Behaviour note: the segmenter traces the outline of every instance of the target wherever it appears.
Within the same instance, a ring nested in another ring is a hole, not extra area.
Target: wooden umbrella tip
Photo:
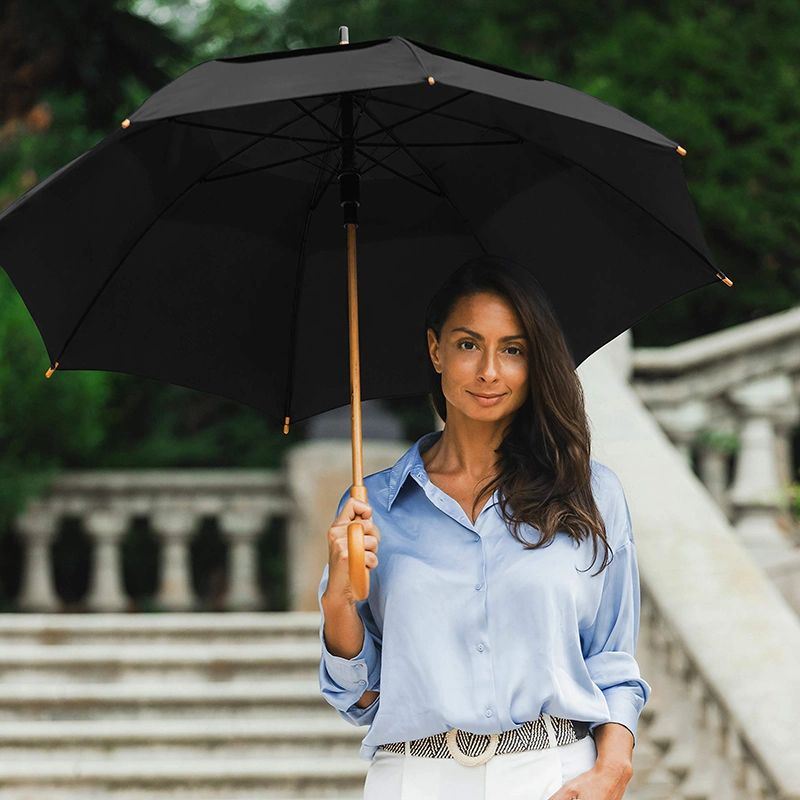
[[[434,85],[435,81],[433,77],[431,76],[430,75],[427,79],[429,85]]]
[[[283,428],[283,433],[288,435],[289,431],[290,417],[286,416]]]
[[[682,156],[685,156],[687,153],[686,149],[681,146],[676,147],[678,153]]]
[[[126,118],[126,119],[122,121],[121,126],[124,129],[129,127],[131,123],[129,119]]]
[[[50,378],[53,373],[57,368],[59,364],[60,363],[56,361],[53,367],[51,367],[46,371],[45,376],[46,378]]]
[[[729,286],[733,286],[733,281],[721,272],[717,272],[717,277],[724,283]]]

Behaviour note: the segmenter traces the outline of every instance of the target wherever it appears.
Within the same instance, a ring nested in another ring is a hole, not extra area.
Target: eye
[[[473,341],[469,340],[464,340],[460,342],[459,342],[458,346],[460,349],[461,345],[469,344],[473,345],[475,344]]]
[[[516,350],[519,355],[523,355],[523,351],[519,348],[515,346],[511,346],[506,350]]]

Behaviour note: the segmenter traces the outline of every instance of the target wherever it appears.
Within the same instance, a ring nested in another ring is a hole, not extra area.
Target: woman
[[[364,800],[575,800],[620,800],[633,771],[631,762],[638,717],[651,692],[634,658],[639,621],[639,578],[628,508],[618,477],[590,456],[590,435],[580,382],[551,303],[537,280],[522,266],[499,257],[483,256],[466,263],[441,287],[429,305],[426,322],[432,403],[446,426],[421,438],[393,467],[365,478],[370,504],[343,495],[328,535],[329,557],[318,592],[322,614],[320,684],[325,699],[351,724],[370,726],[359,755],[369,761]],[[356,603],[349,588],[346,527],[358,514],[365,523],[365,564],[370,570],[370,597]],[[592,573],[601,545],[605,555],[599,568]]]

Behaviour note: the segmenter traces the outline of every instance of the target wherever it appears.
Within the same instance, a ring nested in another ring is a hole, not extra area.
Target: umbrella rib
[[[422,162],[418,160],[392,132],[387,130],[392,139],[396,141],[403,151],[440,191],[442,196],[447,200],[453,209],[462,220],[469,231],[484,253],[488,252],[470,223],[455,203],[439,180],[435,176]],[[365,109],[365,113],[369,115],[377,124],[383,127],[381,122],[374,113],[368,109]]]
[[[316,157],[319,163],[320,169],[324,169],[336,175],[336,171],[334,168],[326,166],[324,157],[335,148],[329,148],[324,151],[323,158],[320,158],[308,148],[300,142],[294,142],[299,145],[306,150],[309,155]]]
[[[300,102],[292,98],[292,103],[299,108],[308,116],[329,132],[335,138],[339,141],[341,141],[342,137],[318,118],[311,112],[304,107]],[[320,105],[315,111],[322,107]]]
[[[336,144],[331,147],[315,151],[311,151],[306,155],[299,156],[265,165],[261,165],[236,172],[210,178],[207,177],[202,179],[203,184],[238,177],[256,172],[306,160],[311,156],[316,156],[328,153],[337,149],[339,145]]]
[[[397,123],[395,125],[403,124],[425,114],[429,114],[454,121],[468,124],[486,131],[497,133],[502,133],[512,137],[516,135],[502,128],[486,126],[476,121],[450,114],[442,113],[439,110],[444,104],[432,107]],[[391,100],[375,95],[374,101],[401,108],[413,110],[419,110],[414,106],[399,101]],[[472,94],[472,92],[466,92],[453,99],[460,99],[467,94]],[[366,135],[375,135],[375,133]]]
[[[364,110],[369,100],[371,94],[373,90],[369,89],[359,109],[358,115],[354,121],[352,130],[354,137],[356,132]],[[354,96],[354,99],[358,100],[358,96]]]
[[[520,137],[520,143],[530,144],[558,160],[564,161],[583,170],[605,185],[612,189],[657,222],[686,246],[702,260],[717,276],[721,271],[708,262],[707,258],[698,249],[651,212],[626,194],[617,187],[607,181],[579,162],[558,153],[535,141]],[[501,128],[485,126],[472,120],[441,113],[432,108],[430,112],[437,116],[455,121],[466,123],[496,133],[502,133],[514,137],[514,133]],[[373,96],[373,101],[410,109],[414,109],[414,106],[399,102],[382,98],[377,94]]]
[[[361,169],[359,173],[362,177],[372,170],[381,165],[385,160],[389,158],[401,148],[392,143],[390,146],[394,148],[394,151],[388,153],[380,159],[376,159],[371,155],[374,153],[374,149],[368,156],[361,148],[355,148],[367,158],[370,158],[373,162],[373,164],[365,169]]]
[[[131,245],[116,267],[111,272],[95,294],[65,341],[56,360],[62,361],[64,352],[82,323],[100,296],[133,250],[164,214],[178,202],[197,185],[204,181],[205,177],[196,179],[182,191],[166,206],[162,209],[151,223]],[[256,144],[252,141],[209,170],[206,175],[223,164],[235,158]],[[298,116],[282,124],[275,129],[275,133],[302,118]],[[318,108],[332,101],[329,99],[322,103]],[[174,122],[171,118],[167,122]]]
[[[438,110],[467,96],[474,93],[470,90],[466,90],[460,94],[431,107],[430,109],[420,109],[406,104],[394,103],[396,105],[414,110],[419,112],[403,119],[388,126],[382,126],[373,116],[373,121],[376,121],[381,127],[381,131],[376,131],[366,135],[357,141],[360,142],[381,132],[388,132],[401,125],[406,124],[427,114],[433,113],[439,116],[448,116],[436,113]],[[380,102],[391,102],[384,100],[376,95],[375,98]]]
[[[274,133],[268,134],[258,131],[251,131],[219,125],[215,125],[207,123],[200,123],[174,117],[170,119],[179,124],[191,127],[214,130],[224,132],[259,137],[260,139],[267,138],[296,141],[304,141],[319,144],[327,144],[326,140],[308,137],[290,136],[284,136]],[[294,120],[302,119],[302,115]]]
[[[317,193],[322,173],[322,164],[317,174],[311,201],[307,209],[305,221],[300,239],[297,275],[293,300],[291,319],[292,320],[291,335],[289,346],[289,366],[287,378],[284,408],[284,427],[290,423],[291,416],[290,411],[293,393],[293,385],[296,341],[299,301],[303,278],[305,262],[305,250],[308,231],[312,214],[317,207],[337,172],[331,168],[330,176],[318,196]],[[341,111],[339,109],[334,126],[338,122]],[[323,165],[327,158],[328,152],[322,158]],[[286,426],[283,431],[287,431]]]
[[[443,193],[441,191],[436,191],[390,167],[382,163],[368,154],[361,150],[361,148],[356,147],[355,150],[368,159],[375,162],[374,166],[381,166],[398,177],[412,184],[417,187],[438,197],[442,197]],[[388,158],[389,156],[384,157]]]
[[[461,142],[433,142],[427,143],[405,142],[406,147],[423,147],[427,148],[446,147],[473,146],[483,146],[506,145],[526,143],[524,139],[519,138],[505,141],[483,141]],[[397,145],[389,143],[366,143],[370,146],[375,147],[397,147]]]
[[[273,131],[269,133],[261,135],[258,140],[246,145],[223,160],[210,170],[209,173],[228,163],[232,160],[237,157],[250,148],[255,146],[267,138],[274,137],[277,133],[304,118],[300,115],[293,118],[281,124]],[[329,98],[319,104],[315,110],[317,110],[331,103],[333,99]]]

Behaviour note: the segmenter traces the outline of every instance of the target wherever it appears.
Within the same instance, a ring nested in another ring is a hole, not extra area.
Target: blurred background
[[[798,471],[800,451],[800,6],[795,0],[541,0],[535,4],[513,0],[344,0],[335,4],[316,0],[7,0],[0,4],[0,209],[113,131],[147,96],[192,66],[217,57],[336,44],[340,24],[349,26],[351,43],[398,35],[566,84],[607,101],[680,143],[689,153],[681,162],[710,250],[735,287],[714,284],[675,300],[635,325],[619,346],[622,382],[659,431],[686,474],[669,461],[664,482],[687,490],[674,504],[699,509],[749,554],[751,570],[774,589],[767,614],[773,622],[786,608],[794,615],[772,634],[783,648],[796,641],[800,596]],[[5,272],[0,269],[0,612],[21,612],[313,612],[324,555],[320,540],[349,477],[349,409],[295,425],[287,437],[280,424],[227,399],[124,374],[78,371],[43,379],[49,362],[35,325]],[[777,766],[742,720],[741,696],[706,666],[725,660],[697,648],[686,611],[665,606],[682,591],[659,585],[643,554],[643,656],[653,671],[642,673],[676,708],[685,688],[698,688],[703,723],[681,712],[659,714],[657,695],[643,719],[643,743],[635,748],[645,776],[633,791],[647,797],[800,797],[800,761]],[[439,424],[425,396],[365,404],[365,456],[374,471],[392,463],[410,444]],[[322,477],[314,532],[293,531],[286,518],[297,505],[295,473],[308,484],[328,457],[336,477]],[[343,750],[351,758],[365,729],[337,730]],[[644,495],[637,496],[632,473],[629,495],[638,529],[644,530]],[[297,559],[311,545],[317,548],[310,575],[300,575]],[[227,518],[222,510],[238,490],[247,511]],[[796,664],[787,702],[799,723]],[[222,643],[250,642],[243,630],[219,634]],[[603,426],[605,401],[597,394],[593,422]],[[164,495],[185,515],[161,515]],[[774,707],[758,692],[762,714]],[[726,629],[708,617],[709,631]],[[314,639],[318,623],[303,623]],[[688,541],[708,528],[685,531]],[[603,437],[613,439],[611,417]]]
[[[0,22],[0,208],[107,135],[151,93],[192,66],[215,57],[336,44],[339,24],[348,24],[354,43],[397,34],[567,84],[607,101],[678,141],[689,151],[682,164],[707,240],[720,266],[736,282],[733,291],[711,285],[668,304],[632,328],[634,347],[671,345],[793,307],[800,294],[800,8],[795,2],[632,2],[479,2],[430,3],[419,0],[326,3],[310,0],[134,0],[53,0],[45,4],[6,0]],[[42,380],[49,361],[34,324],[5,273],[0,270],[0,547],[0,608],[11,609],[19,590],[19,549],[7,534],[11,517],[61,469],[136,467],[278,467],[285,449],[304,437],[308,423],[298,423],[286,437],[278,424],[230,400],[125,374],[76,372],[60,380]],[[57,558],[57,581],[71,604],[86,592],[88,545],[79,538]],[[425,397],[387,401],[410,442],[432,429],[432,413]],[[137,585],[132,571],[130,589],[143,603],[153,586]],[[130,558],[152,558],[143,534]],[[286,597],[273,599],[283,609]]]

